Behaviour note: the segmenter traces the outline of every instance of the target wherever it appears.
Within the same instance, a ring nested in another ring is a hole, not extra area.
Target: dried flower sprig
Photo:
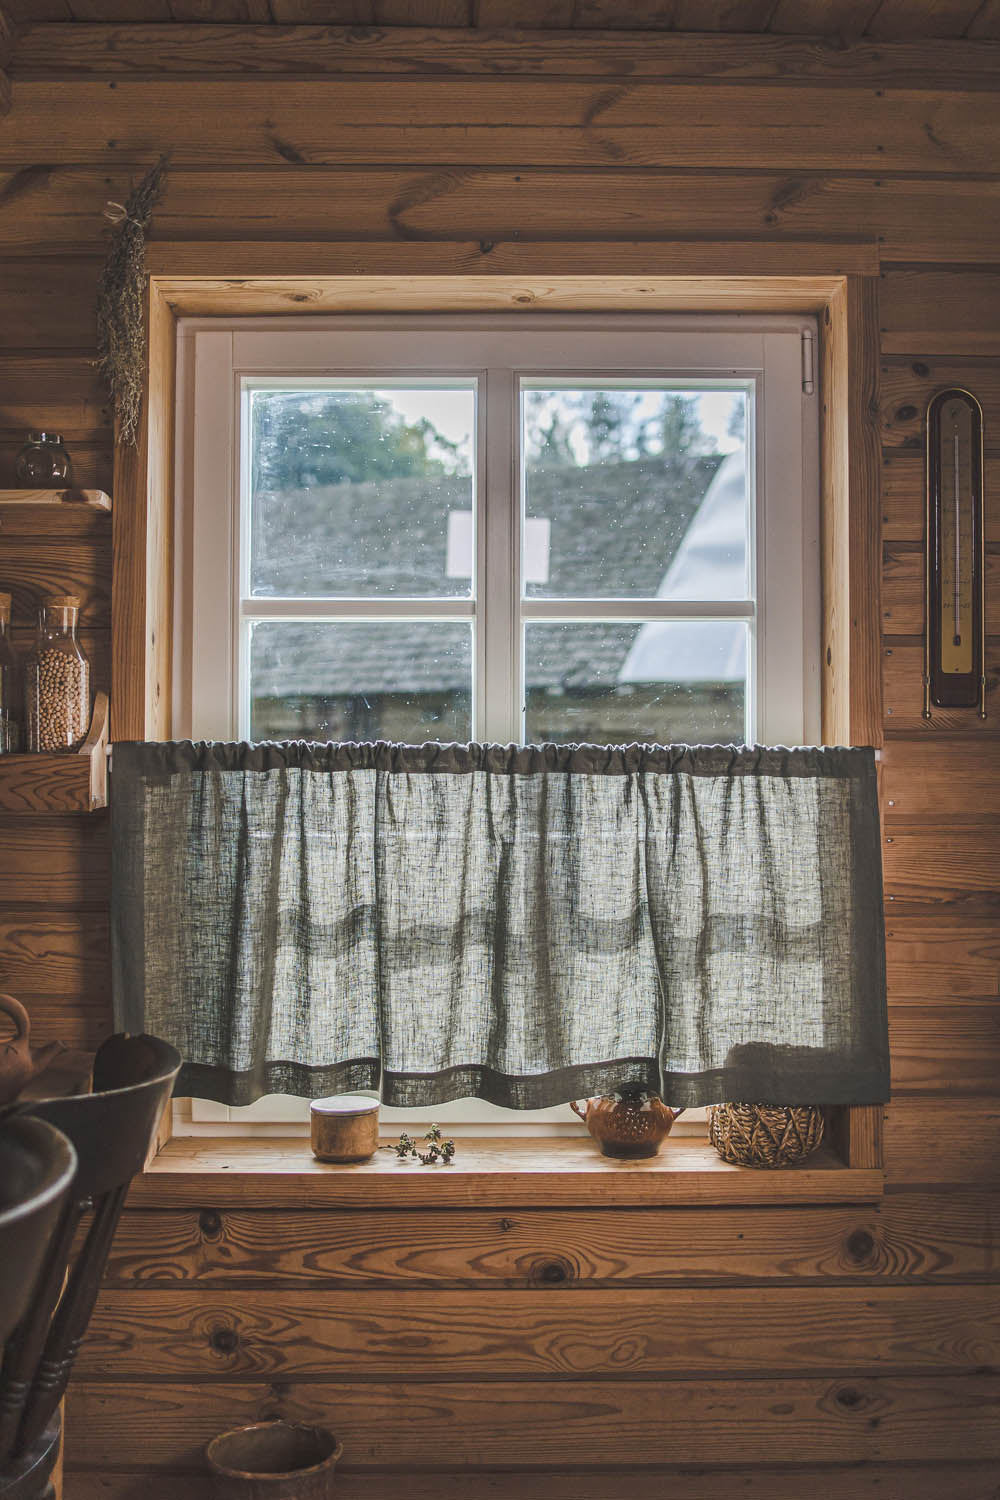
[[[113,225],[111,248],[100,277],[97,304],[98,341],[99,355],[98,364],[112,399],[119,442],[136,443],[146,362],[145,287],[145,234],[163,187],[168,158],[164,155],[131,192],[124,204],[109,200],[103,214]]]
[[[398,1142],[381,1147],[380,1149],[394,1151],[400,1163],[416,1157],[423,1165],[432,1165],[439,1161],[444,1165],[450,1165],[456,1153],[455,1142],[450,1139],[444,1139],[439,1126],[433,1123],[422,1139],[429,1143],[426,1151],[421,1151],[419,1145],[404,1132],[400,1134]]]

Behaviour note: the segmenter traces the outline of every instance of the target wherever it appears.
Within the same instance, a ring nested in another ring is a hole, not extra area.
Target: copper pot
[[[669,1133],[675,1120],[684,1110],[670,1108],[656,1095],[637,1093],[628,1095],[605,1095],[588,1099],[582,1109],[577,1102],[571,1102],[571,1107],[585,1123],[591,1136],[599,1144],[604,1155],[620,1159],[637,1159],[655,1156]]]

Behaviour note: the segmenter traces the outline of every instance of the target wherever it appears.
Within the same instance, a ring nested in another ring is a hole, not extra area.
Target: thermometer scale
[[[937,393],[929,404],[927,418],[927,525],[925,683],[924,717],[930,717],[932,705],[944,708],[975,708],[985,718],[985,669],[983,423],[981,405],[969,392],[956,388]]]

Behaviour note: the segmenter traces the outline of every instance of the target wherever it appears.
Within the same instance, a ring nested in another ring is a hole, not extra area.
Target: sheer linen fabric
[[[864,749],[239,743],[116,743],[113,782],[113,937],[116,1022],[123,1030],[152,1032],[175,1044],[185,1060],[176,1092],[242,1106],[271,1091],[313,1097],[348,1089],[378,1089],[387,1105],[423,1106],[471,1095],[522,1110],[634,1086],[658,1092],[675,1107],[733,1099],[785,1103],[870,1103],[889,1097],[879,826],[873,752]]]

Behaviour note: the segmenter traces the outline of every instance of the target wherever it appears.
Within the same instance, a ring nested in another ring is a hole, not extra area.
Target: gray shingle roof
[[[454,592],[460,582],[446,577],[447,512],[471,508],[470,481],[453,478],[412,478],[260,495],[255,537],[254,578],[259,595],[383,593],[398,596]],[[530,478],[527,513],[551,521],[548,586],[529,586],[529,594],[655,597],[719,465],[719,456],[688,458],[650,458],[612,465],[538,470]],[[269,697],[424,692],[453,689],[468,683],[468,626],[411,621],[392,626],[356,621],[331,627],[273,621],[256,629],[253,662],[255,693]],[[538,649],[530,651],[532,684],[541,688],[615,682],[641,626],[586,624],[538,633]]]

